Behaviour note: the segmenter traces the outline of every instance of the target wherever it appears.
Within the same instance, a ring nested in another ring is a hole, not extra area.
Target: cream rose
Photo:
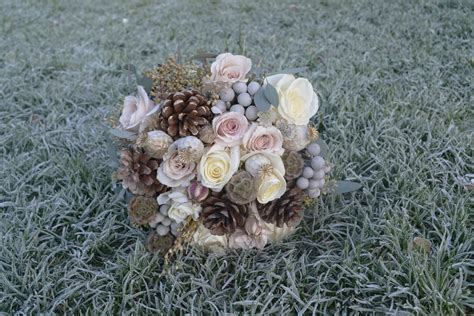
[[[245,134],[242,140],[242,144],[245,150],[250,152],[255,151],[264,151],[277,154],[282,155],[284,151],[282,147],[283,145],[283,137],[280,131],[276,127],[272,126],[267,127],[252,123]]]
[[[231,178],[234,173],[238,170],[240,157],[240,151],[238,146],[231,147],[227,147],[217,144],[209,148],[208,152],[203,155],[199,164],[198,175],[202,185],[219,192]]]
[[[225,146],[233,146],[240,145],[243,137],[248,127],[248,121],[244,115],[240,113],[236,112],[228,112],[221,115],[216,116],[212,121],[212,125],[214,132],[216,136],[215,141],[216,143],[221,144]]]
[[[150,100],[146,92],[142,86],[137,87],[138,92],[138,96],[129,96],[125,97],[123,109],[119,121],[123,129],[133,132],[137,132],[143,128],[142,124],[147,123],[147,114],[155,111],[157,107],[155,107],[153,101]]]
[[[271,153],[260,151],[262,152],[253,152],[241,157],[245,162],[245,169],[257,179],[257,201],[262,204],[265,204],[282,196],[286,190],[286,182],[284,178],[285,171],[283,162],[280,156]]]
[[[277,108],[280,116],[292,124],[299,125],[307,125],[309,121],[316,113],[319,107],[319,100],[317,95],[314,91],[311,83],[305,78],[296,78],[292,75],[284,74],[278,74],[266,78],[267,82],[276,88],[279,96],[279,104]]]
[[[177,202],[176,202],[172,204],[171,205],[168,211],[168,217],[173,220],[174,220],[178,223],[182,222],[189,216],[196,220],[198,219],[200,211],[201,211],[201,205],[190,202],[181,203]]]
[[[233,55],[229,53],[224,53],[217,56],[216,60],[212,63],[211,68],[211,80],[214,81],[227,82],[246,81],[246,76],[250,70],[252,65],[251,60],[245,56],[239,55]]]

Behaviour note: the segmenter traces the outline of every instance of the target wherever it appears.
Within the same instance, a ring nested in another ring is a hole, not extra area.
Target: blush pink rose
[[[216,139],[215,142],[225,146],[236,146],[241,144],[243,136],[247,130],[248,126],[248,122],[246,118],[243,114],[235,112],[227,112],[214,118],[212,124],[213,129],[216,135]]]
[[[253,122],[243,137],[242,142],[244,149],[249,152],[256,151],[263,151],[272,153],[282,155],[284,151],[283,147],[283,137],[279,129],[273,126],[261,126]]]
[[[228,53],[224,53],[217,56],[215,61],[211,64],[211,80],[214,81],[227,82],[246,81],[246,77],[251,68],[252,64],[250,59],[244,56],[240,55],[235,55]]]

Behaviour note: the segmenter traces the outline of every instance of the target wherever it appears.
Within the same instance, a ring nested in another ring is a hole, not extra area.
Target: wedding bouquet
[[[113,177],[133,195],[128,204],[128,213],[132,224],[152,228],[146,243],[148,250],[169,255],[189,244],[215,248],[262,248],[268,243],[279,241],[292,232],[302,219],[304,209],[314,204],[315,199],[328,190],[327,174],[331,169],[330,164],[323,158],[326,148],[311,120],[316,114],[320,104],[318,96],[309,80],[287,73],[258,77],[252,73],[252,61],[247,57],[226,53],[215,56],[205,55],[202,63],[177,63],[173,58],[146,73],[138,86],[136,95],[125,97],[120,116],[112,131],[119,149],[119,166]],[[214,60],[209,67],[208,59]]]

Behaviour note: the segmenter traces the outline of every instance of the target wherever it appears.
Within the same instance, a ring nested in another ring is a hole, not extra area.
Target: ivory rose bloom
[[[246,81],[246,76],[250,70],[252,65],[251,60],[245,56],[239,55],[235,55],[228,53],[224,53],[217,56],[215,61],[211,64],[211,80],[214,81],[227,82]]]
[[[243,146],[245,150],[250,152],[255,151],[265,151],[277,154],[282,155],[284,151],[282,147],[283,145],[283,137],[280,131],[276,127],[272,126],[264,127],[266,126],[261,126],[255,123],[252,123],[244,135],[242,142]]]
[[[296,78],[292,75],[286,74],[278,74],[266,78],[267,82],[276,88],[279,96],[279,104],[277,108],[279,115],[290,123],[297,125],[307,125],[309,121],[316,113],[319,107],[319,100],[316,93],[314,91],[311,83],[305,78]]]
[[[240,150],[238,146],[231,147],[227,147],[217,144],[210,148],[208,152],[203,155],[199,164],[198,174],[202,185],[216,191],[220,191],[231,178],[234,173],[238,170],[240,158]]]
[[[189,216],[193,217],[193,219],[197,220],[199,216],[200,210],[201,212],[201,207],[199,204],[195,204],[191,202],[182,203],[178,203],[176,202],[172,204],[171,204],[170,208],[168,211],[168,217],[173,220],[174,220],[178,223],[182,222]]]
[[[257,179],[257,201],[262,204],[265,204],[282,196],[286,190],[286,182],[284,178],[285,172],[283,162],[280,156],[271,153],[260,151],[262,152],[253,152],[241,157],[245,162],[245,169]]]
[[[216,135],[215,142],[221,144],[225,146],[233,146],[240,145],[243,137],[248,127],[248,121],[244,115],[240,113],[236,112],[228,112],[221,115],[216,116],[213,120],[212,125],[214,132]]]
[[[123,109],[119,121],[123,129],[133,132],[138,132],[142,123],[146,122],[147,114],[148,114],[156,109],[153,102],[149,98],[146,92],[142,86],[137,87],[138,92],[138,96],[129,96],[125,97]]]
[[[184,188],[175,188],[170,191],[160,194],[157,198],[158,204],[161,205],[166,204],[170,205],[168,212],[168,217],[178,223],[182,222],[189,216],[193,217],[194,219],[198,219],[201,208],[199,204],[194,203],[190,201]]]

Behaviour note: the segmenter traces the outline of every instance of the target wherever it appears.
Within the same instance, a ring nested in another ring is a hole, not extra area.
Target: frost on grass
[[[468,1],[420,3],[351,1],[329,2],[246,1],[238,3],[218,0],[214,1],[121,3],[88,1],[73,4],[3,1],[1,13],[0,66],[0,241],[0,311],[27,313],[153,313],[166,314],[183,310],[193,313],[302,313],[366,312],[422,314],[460,314],[472,312],[472,203],[472,192],[460,185],[458,179],[473,172],[471,82],[473,74],[469,43],[473,26]],[[268,247],[263,251],[236,251],[208,255],[195,248],[161,278],[163,259],[148,255],[143,245],[144,233],[132,228],[126,218],[126,207],[111,189],[104,119],[118,102],[135,88],[129,64],[139,69],[149,68],[179,48],[183,56],[191,56],[200,51],[231,51],[252,56],[264,55],[269,67],[276,70],[307,64],[307,73],[323,96],[322,115],[317,121],[331,145],[335,178],[360,180],[365,189],[351,196],[326,198],[308,214],[296,237],[283,244]]]

